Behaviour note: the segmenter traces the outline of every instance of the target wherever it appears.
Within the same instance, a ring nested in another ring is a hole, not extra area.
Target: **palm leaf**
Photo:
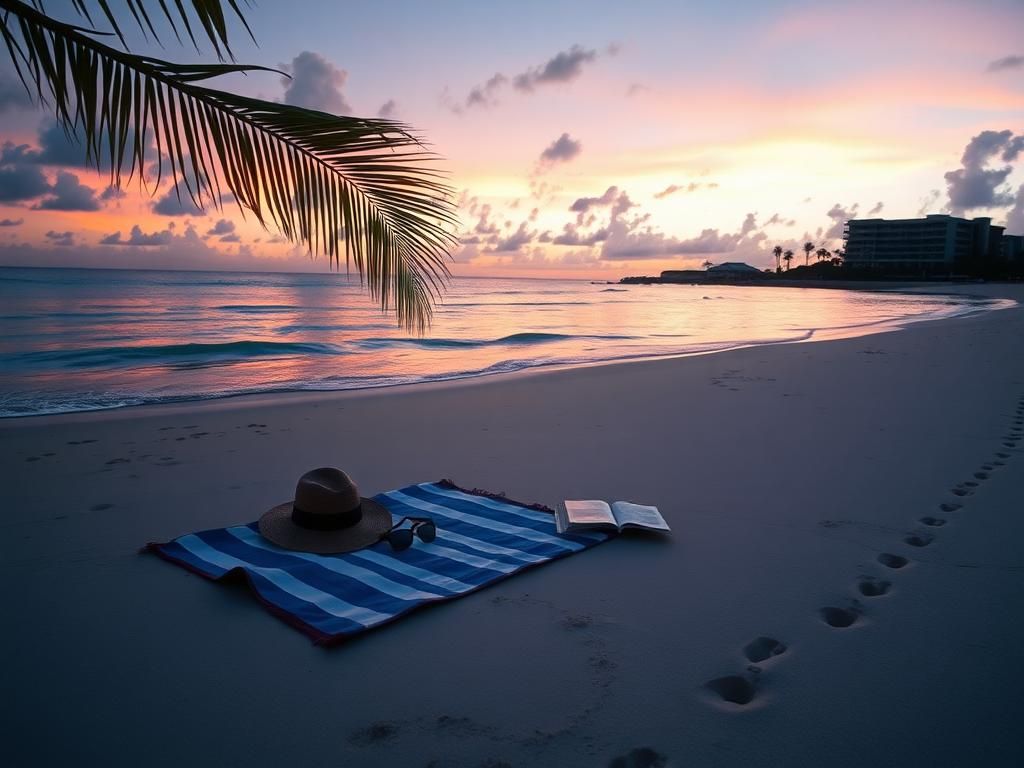
[[[225,55],[233,58],[229,43],[225,8],[221,0],[191,0],[192,12],[214,48],[219,60]],[[180,28],[183,27],[194,47],[199,50],[189,13],[182,0],[175,0],[172,10],[166,0],[155,0],[162,14],[177,39],[181,43]],[[159,36],[150,16],[146,0],[124,0],[129,12],[144,35],[159,43]],[[123,47],[128,48],[121,27],[107,0],[94,0]],[[94,22],[89,7],[92,3],[82,0],[72,0],[72,6],[76,12],[87,20],[91,26]],[[254,41],[252,33],[236,0],[226,0],[226,2]],[[32,4],[38,12],[46,13],[41,0],[32,0]]]
[[[434,300],[449,277],[447,264],[456,239],[451,232],[457,224],[451,190],[433,164],[434,157],[408,127],[396,121],[338,116],[215,90],[199,83],[223,74],[264,68],[231,63],[183,65],[121,51],[100,43],[85,30],[55,20],[17,0],[0,0],[3,19],[2,34],[20,77],[41,102],[50,102],[65,130],[81,134],[87,156],[96,165],[101,157],[109,159],[112,185],[136,174],[146,183],[146,137],[152,136],[156,146],[158,181],[166,165],[180,195],[182,188],[198,207],[219,207],[227,191],[265,227],[274,226],[291,241],[304,244],[311,253],[326,255],[334,266],[354,267],[383,311],[394,310],[401,324],[421,332],[430,321]]]

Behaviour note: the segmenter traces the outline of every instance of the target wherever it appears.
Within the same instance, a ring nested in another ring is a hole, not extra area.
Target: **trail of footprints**
[[[903,544],[916,549],[926,548],[937,539],[937,531],[949,522],[948,516],[962,510],[968,499],[982,483],[988,480],[1012,458],[1024,439],[1024,396],[1020,396],[1016,405],[1010,427],[1000,440],[1000,449],[968,479],[956,485],[950,492],[957,499],[939,503],[938,510],[945,516],[925,515],[917,520],[926,528],[906,533],[902,539]],[[743,654],[750,663],[744,674],[729,675],[712,679],[703,684],[703,688],[724,702],[742,707],[756,700],[763,670],[761,664],[787,652],[785,644],[773,638],[762,636],[748,643],[743,649]],[[856,625],[865,611],[861,600],[855,599],[845,606],[826,606],[819,609],[818,615],[823,623],[836,630],[843,630]],[[862,576],[857,584],[857,592],[865,598],[872,599],[886,596],[894,586],[890,580],[879,577]],[[883,551],[875,558],[879,564],[890,571],[895,572],[909,565],[912,561],[906,556]]]

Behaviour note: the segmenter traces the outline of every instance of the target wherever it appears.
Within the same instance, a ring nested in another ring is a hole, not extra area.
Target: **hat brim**
[[[383,506],[369,498],[361,498],[362,516],[357,525],[337,530],[315,530],[301,527],[292,520],[293,501],[289,501],[274,507],[262,515],[258,523],[260,535],[284,549],[321,554],[338,554],[355,551],[376,543],[392,526],[392,514]]]

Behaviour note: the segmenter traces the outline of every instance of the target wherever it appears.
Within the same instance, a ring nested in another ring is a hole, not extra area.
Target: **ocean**
[[[489,375],[541,366],[564,366],[709,352],[745,346],[859,335],[915,322],[989,310],[1003,303],[976,297],[731,286],[616,285],[567,280],[454,278],[427,334],[419,338],[404,331],[367,300],[357,278],[335,273],[295,274],[117,270],[0,268],[0,417],[38,415],[282,391],[366,388]]]

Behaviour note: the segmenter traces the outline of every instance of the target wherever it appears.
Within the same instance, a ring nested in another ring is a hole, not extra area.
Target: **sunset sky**
[[[462,242],[451,265],[455,275],[557,276],[604,279],[731,260],[767,268],[775,243],[798,250],[803,241],[836,248],[843,222],[852,216],[910,217],[942,211],[971,216],[988,215],[1014,233],[1024,233],[1024,7],[1020,0],[955,2],[525,2],[353,3],[263,0],[247,14],[258,48],[237,28],[232,39],[237,60],[288,69],[295,77],[288,85],[273,73],[226,78],[217,86],[344,114],[390,116],[406,121],[430,139],[459,194]],[[235,269],[326,269],[232,209],[204,213],[180,206],[166,186],[151,196],[133,183],[120,192],[107,189],[107,177],[81,167],[82,149],[69,145],[47,114],[27,104],[4,51],[0,74],[0,264]],[[163,51],[130,41],[171,60],[213,60],[208,44],[201,56],[168,38]],[[67,2],[47,2],[47,12],[78,23]]]

